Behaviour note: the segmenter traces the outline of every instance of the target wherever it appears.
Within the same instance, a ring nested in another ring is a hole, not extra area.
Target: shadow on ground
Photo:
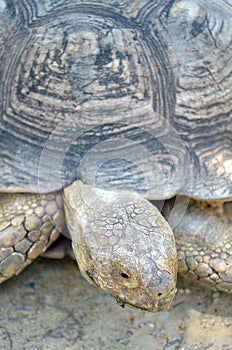
[[[123,309],[115,304],[114,300],[96,288],[88,284],[81,276],[73,260],[54,261],[43,259],[39,259],[18,276],[0,286],[0,349],[9,350],[33,349],[76,350],[118,350],[122,349],[131,350],[145,350],[176,349],[187,350],[220,349],[227,350],[232,349],[232,296],[211,292],[197,286],[193,286],[185,281],[180,281],[177,295],[171,309],[159,314],[146,313],[127,308]]]

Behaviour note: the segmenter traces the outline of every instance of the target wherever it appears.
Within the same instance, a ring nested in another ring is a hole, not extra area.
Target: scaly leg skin
[[[1,194],[0,199],[0,283],[17,274],[28,265],[37,257],[46,250],[49,245],[58,238],[62,229],[64,218],[62,199],[62,193],[53,193],[48,195],[28,194]]]
[[[62,259],[66,257],[69,257],[73,259],[74,260],[76,260],[75,256],[73,252],[71,239],[67,237],[68,235],[68,233],[67,232],[67,236],[62,234],[63,235],[60,235],[58,239],[49,246],[47,250],[40,255],[40,257],[50,259]]]
[[[181,201],[173,206],[172,216],[169,217],[173,204],[173,200],[164,202],[166,203],[162,212],[172,228],[175,236],[178,253],[178,270],[181,275],[192,279],[214,290],[222,291],[232,293],[232,202],[208,202],[191,200],[187,209],[183,216],[185,210],[184,201]],[[175,228],[174,223],[183,217]]]

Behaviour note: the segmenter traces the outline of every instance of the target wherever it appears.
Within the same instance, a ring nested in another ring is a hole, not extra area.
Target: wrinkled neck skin
[[[95,188],[84,184],[78,180],[64,190],[64,200],[66,220],[72,239],[73,249],[82,275],[91,283],[100,287],[115,298],[121,306],[127,305],[142,310],[154,312],[163,310],[169,307],[173,299],[176,290],[177,254],[172,230],[156,208],[146,200],[133,192],[125,191],[107,191]]]

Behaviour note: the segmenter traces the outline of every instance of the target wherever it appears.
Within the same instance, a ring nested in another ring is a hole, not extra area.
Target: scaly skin
[[[172,301],[176,290],[177,256],[173,234],[171,229],[156,207],[138,195],[127,191],[105,191],[85,185],[79,181],[77,181],[64,190],[64,204],[67,223],[72,239],[73,249],[82,275],[91,283],[99,286],[114,297],[122,305],[126,304],[139,309],[155,312],[166,309]]]
[[[169,222],[173,229],[178,250],[178,269],[179,273],[188,278],[190,278],[212,289],[232,293],[232,202],[216,202],[198,201],[191,199],[186,212],[184,202],[186,197],[173,207],[172,218],[169,217],[174,200],[166,201],[162,213]],[[182,214],[184,209],[184,216],[182,220],[178,222],[178,219]],[[174,222],[178,223],[177,226]]]
[[[175,293],[176,271],[176,263],[177,259],[174,241],[171,229],[155,207],[149,202],[136,194],[127,192],[112,192],[95,189],[78,181],[64,190],[66,220],[72,237],[74,252],[82,274],[91,283],[99,286],[114,297],[122,306],[127,305],[140,309],[154,312],[164,310],[170,305]],[[213,289],[232,293],[232,252],[231,245],[232,211],[232,201],[211,203],[191,200],[186,212],[182,215],[186,207],[176,203],[172,211],[173,200],[165,202],[162,213],[169,222],[173,229],[178,250],[178,270],[181,274]],[[2,194],[0,198],[0,260],[1,282],[17,274],[37,257],[43,253],[47,248],[59,235],[64,223],[63,206],[60,192],[48,195],[24,194]]]
[[[21,271],[43,252],[47,249],[49,245],[59,237],[64,220],[61,192],[47,195],[29,194],[8,194],[1,194],[0,199],[0,283],[8,279]],[[54,227],[54,221],[56,224]]]

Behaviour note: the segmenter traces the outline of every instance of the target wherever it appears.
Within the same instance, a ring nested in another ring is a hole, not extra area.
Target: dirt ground
[[[18,276],[0,286],[0,349],[9,350],[33,349],[66,350],[118,350],[122,349],[135,350],[156,350],[165,349],[172,350],[215,349],[232,350],[232,296],[217,293],[180,281],[177,295],[173,304],[169,310],[159,314],[146,313],[127,308],[123,309],[116,305],[115,301],[98,289],[88,284],[81,276],[74,261],[67,259],[60,261],[54,261],[43,259],[39,259]]]

